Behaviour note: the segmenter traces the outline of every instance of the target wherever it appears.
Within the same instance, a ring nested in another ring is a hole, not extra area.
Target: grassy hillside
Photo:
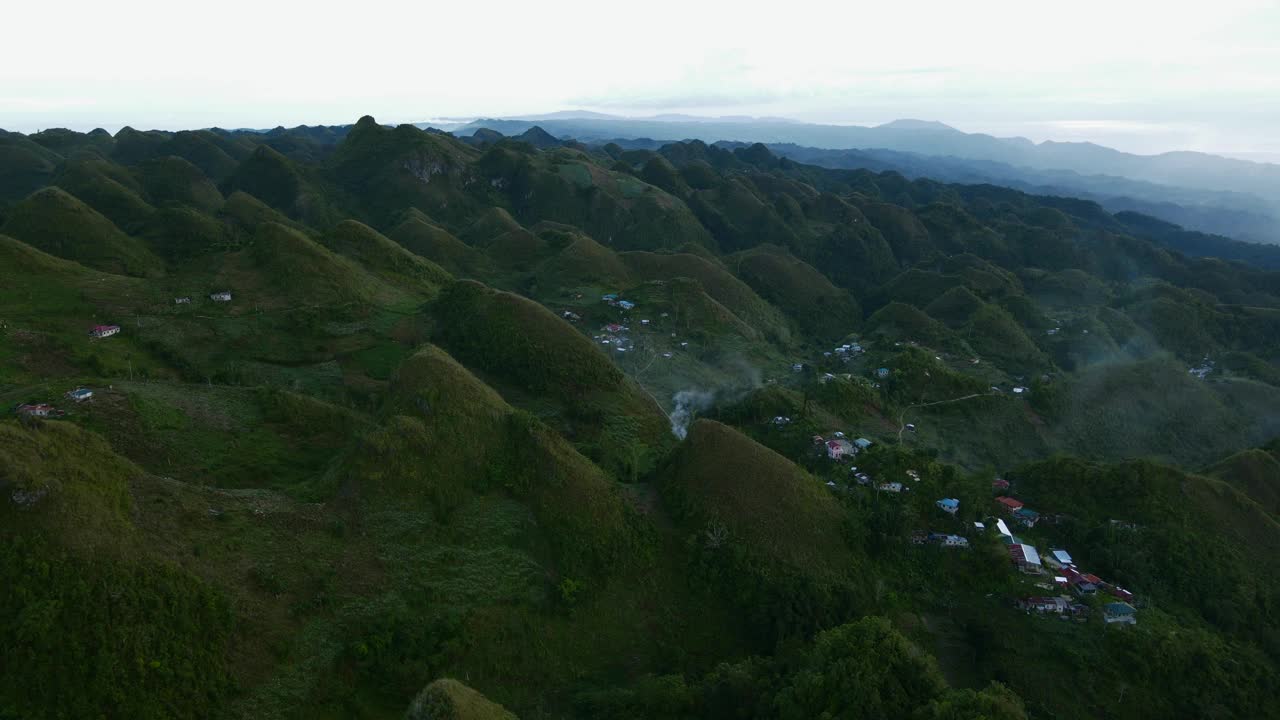
[[[139,241],[124,234],[111,221],[70,194],[55,187],[47,187],[29,196],[13,208],[0,231],[46,252],[109,272],[139,276],[155,276],[163,273],[163,264]]]
[[[468,280],[454,283],[444,291],[433,309],[439,343],[462,361],[494,378],[499,387],[517,398],[528,397],[530,409],[551,411],[546,419],[606,469],[630,479],[654,466],[657,450],[670,443],[667,419],[655,402],[588,339],[546,309],[517,295],[495,291]]]

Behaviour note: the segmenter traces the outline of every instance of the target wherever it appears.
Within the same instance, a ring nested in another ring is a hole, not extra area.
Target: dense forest
[[[0,133],[0,529],[0,718],[910,718],[933,719],[1280,717],[1280,270],[1269,252],[1084,199],[797,163],[762,146],[675,142],[652,148],[557,138],[535,127],[513,138],[485,128],[463,136],[363,119],[351,126],[244,131]]]

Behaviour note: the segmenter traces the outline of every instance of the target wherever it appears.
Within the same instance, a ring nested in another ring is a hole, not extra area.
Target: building
[[[1123,602],[1115,602],[1104,605],[1103,612],[1103,618],[1105,623],[1110,624],[1123,624],[1136,625],[1136,609],[1127,603]]]
[[[18,414],[33,417],[47,417],[56,413],[56,409],[52,406],[47,404],[40,403],[38,404],[24,404],[19,406],[16,410]]]
[[[996,519],[996,526],[999,533],[1006,538],[1013,538],[1012,534],[1003,519]]]
[[[1125,602],[1131,602],[1135,599],[1133,593],[1121,587],[1108,583],[1103,583],[1102,588],[1105,592]]]
[[[619,300],[616,305],[624,310],[630,310],[634,308],[635,304],[629,301]]]
[[[828,457],[833,460],[840,460],[845,457],[855,454],[853,446],[849,441],[843,438],[838,438],[827,441],[825,444]]]
[[[873,443],[869,440],[865,438],[859,438],[854,441],[854,445],[860,450],[865,450],[870,447]]]
[[[878,486],[878,490],[884,492],[901,493],[903,489],[902,483],[896,482],[886,482],[888,483],[883,483]]]
[[[118,334],[121,330],[120,326],[116,325],[95,325],[89,331],[89,335],[95,338],[106,338]]]
[[[1064,550],[1055,550],[1050,551],[1049,555],[1045,556],[1045,560],[1049,566],[1058,569],[1071,566],[1074,564],[1070,555]]]
[[[1027,544],[1013,544],[1009,546],[1009,552],[1014,563],[1022,572],[1030,574],[1041,574],[1043,566],[1035,547]]]
[[[878,378],[883,379],[888,378],[890,373],[889,368],[877,368],[876,374]]]
[[[77,388],[66,393],[66,397],[76,402],[83,402],[89,400],[93,397],[93,391],[86,388]]]
[[[992,485],[993,490],[1008,490],[1010,487],[1010,482],[1002,478],[997,478],[993,480]]]
[[[938,543],[944,547],[969,548],[969,540],[959,535],[949,534],[939,536]]]
[[[184,304],[191,304],[191,297],[179,297],[175,298],[174,302],[179,305]]]
[[[975,529],[980,532],[984,532],[987,526],[982,522],[977,522],[976,520],[973,524]]]
[[[224,291],[214,293],[209,296],[212,301],[217,302],[230,302],[232,299],[232,293],[225,291]]]
[[[958,499],[952,498],[945,498],[937,501],[936,505],[945,512],[953,515],[958,511],[959,505]]]
[[[624,331],[625,327],[619,324],[613,323],[605,326],[605,330],[611,333],[618,333]]]
[[[1067,600],[1063,598],[1039,596],[1041,597],[1030,597],[1022,598],[1017,601],[1017,606],[1021,609],[1031,612],[1048,613],[1063,613],[1067,611],[1069,604]]]
[[[1000,496],[994,499],[999,504],[1007,510],[1011,512],[1023,507],[1023,503],[1013,498],[1004,496]]]
[[[1026,507],[1019,507],[1012,511],[1013,518],[1024,526],[1029,528],[1034,526],[1039,520],[1039,513]]]

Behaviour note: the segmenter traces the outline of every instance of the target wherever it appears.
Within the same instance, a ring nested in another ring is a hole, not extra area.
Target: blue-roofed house
[[[952,498],[945,498],[937,501],[936,504],[942,510],[950,514],[954,514],[958,511],[959,505],[958,499]]]
[[[854,445],[856,445],[860,450],[864,450],[870,447],[873,443],[869,440],[865,438],[859,438],[854,441]]]
[[[1039,519],[1039,513],[1024,507],[1020,507],[1013,510],[1012,514],[1015,520],[1016,520],[1026,527],[1033,527]]]
[[[1110,624],[1126,624],[1135,625],[1137,621],[1136,618],[1136,609],[1127,603],[1123,602],[1115,602],[1104,605],[1103,612],[1103,618],[1105,623]]]

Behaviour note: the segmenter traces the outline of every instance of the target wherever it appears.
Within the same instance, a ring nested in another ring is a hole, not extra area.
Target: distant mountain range
[[[442,128],[464,137],[483,127],[514,137],[536,125],[557,138],[572,138],[586,143],[644,139],[660,143],[690,139],[768,144],[775,152],[804,162],[835,168],[893,169],[911,177],[927,176],[954,182],[991,183],[1039,192],[1088,197],[1113,210],[1136,210],[1201,231],[1218,233],[1253,242],[1280,243],[1280,166],[1195,152],[1173,152],[1147,156],[1127,153],[1090,143],[1045,141],[1037,144],[1025,138],[1003,138],[961,131],[940,122],[904,119],[873,127],[812,124],[777,118],[702,118],[680,115],[632,118],[580,111],[566,111],[522,118],[482,119]]]

